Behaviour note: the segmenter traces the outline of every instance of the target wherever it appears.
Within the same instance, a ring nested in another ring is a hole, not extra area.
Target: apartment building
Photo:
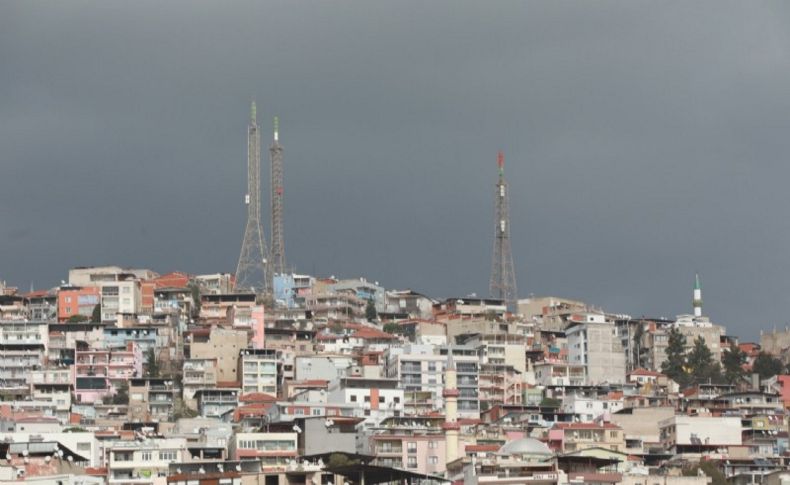
[[[280,373],[278,370],[278,351],[273,349],[266,349],[248,348],[240,351],[239,356],[239,374],[241,377],[241,387],[244,394],[256,392],[269,394],[273,396],[277,396],[280,390]]]
[[[7,393],[26,393],[29,388],[29,371],[42,368],[46,363],[46,348],[49,334],[47,324],[43,322],[3,321],[0,324],[0,392]]]
[[[129,315],[135,315],[141,312],[142,306],[142,296],[140,280],[129,277],[127,279],[104,282],[100,283],[101,310],[102,322],[117,322],[120,314]]]
[[[30,371],[29,381],[30,387],[30,395],[33,400],[47,401],[52,403],[55,407],[55,415],[60,419],[62,423],[68,421],[72,403],[72,389],[73,385],[72,372],[70,368],[59,367],[40,370],[34,370]]]
[[[697,453],[707,453],[731,446],[740,446],[742,442],[742,422],[740,417],[687,416],[681,415],[676,415],[659,422],[660,440],[664,449],[674,454]]]
[[[585,366],[579,363],[573,364],[561,360],[553,359],[547,359],[534,364],[534,372],[537,384],[550,387],[581,386],[586,384]]]
[[[625,452],[626,447],[624,433],[618,425],[609,422],[599,423],[580,423],[556,423],[549,431],[548,438],[550,447],[559,452],[566,453],[595,448],[602,448],[618,452]]]
[[[290,461],[297,457],[297,432],[273,432],[269,433],[257,432],[255,433],[236,433],[231,442],[229,451],[231,458],[236,460],[249,459],[255,459],[261,462],[264,470],[284,469]]]
[[[168,474],[168,467],[170,463],[188,461],[189,456],[186,445],[186,440],[182,438],[156,439],[149,438],[142,441],[119,441],[109,448],[108,474],[108,484],[126,484],[131,483],[145,485],[163,483]]]
[[[584,313],[572,315],[569,319],[569,324],[565,331],[567,336],[568,344],[568,363],[584,365],[586,373],[586,383],[591,386],[605,383],[614,384],[621,384],[625,382],[626,366],[625,351],[617,334],[615,326],[611,323],[607,322],[603,314]]]
[[[216,361],[217,377],[217,382],[239,382],[238,364],[240,351],[247,348],[248,338],[247,331],[214,327],[209,330],[192,332],[188,337],[189,341],[189,359],[212,359]]]
[[[212,389],[200,389],[195,392],[194,397],[197,403],[197,408],[200,415],[204,417],[222,418],[237,408],[239,404],[240,389],[237,387],[219,387]]]
[[[60,322],[67,322],[71,317],[79,316],[87,319],[91,319],[95,307],[101,303],[100,289],[95,286],[78,287],[64,286],[59,289],[57,297],[57,320]]]
[[[81,287],[94,286],[99,286],[103,283],[117,281],[122,279],[131,278],[142,280],[150,280],[158,277],[157,273],[147,269],[136,269],[124,268],[117,266],[96,266],[94,267],[76,267],[69,270],[68,279],[69,286],[77,286]]]
[[[112,350],[100,349],[75,350],[74,377],[74,389],[76,402],[83,403],[91,403],[100,401],[115,394],[120,386],[131,378],[142,375],[143,354],[139,346],[132,342],[128,344],[125,349]]]
[[[443,418],[427,417],[391,417],[374,426],[370,427],[360,438],[364,447],[362,452],[371,454],[376,457],[375,463],[380,466],[394,467],[425,474],[440,474],[444,472],[447,460],[445,434],[442,428]]]
[[[385,353],[388,377],[399,379],[406,395],[428,391],[431,395],[431,400],[438,410],[444,406],[442,394],[444,373],[448,358],[447,353],[451,347],[457,372],[458,404],[458,413],[460,417],[475,418],[479,416],[480,405],[479,392],[479,377],[480,367],[477,349],[459,346],[438,348],[431,346],[411,344],[403,347],[392,347]],[[404,412],[416,411],[405,407]],[[414,404],[419,407],[419,401]]]
[[[256,298],[254,294],[242,293],[201,293],[200,319],[208,323],[218,325],[229,326],[231,323],[229,319],[229,312],[234,308],[238,309],[243,308],[253,308],[256,304]]]
[[[130,421],[135,422],[167,421],[173,418],[176,388],[173,381],[166,379],[145,377],[147,378],[137,378],[129,380],[129,394],[128,415]]]
[[[196,391],[200,389],[207,389],[216,388],[217,382],[216,359],[186,359],[183,364],[182,373],[182,386],[183,398],[186,405],[193,409],[197,409],[197,403],[194,398]]]
[[[28,293],[24,295],[27,300],[27,308],[29,315],[29,319],[33,321],[40,321],[51,322],[56,320],[58,316],[57,295],[58,294],[45,290]]]
[[[394,415],[398,416],[402,414],[404,407],[404,392],[397,379],[380,378],[372,379],[368,378],[344,377],[330,383],[327,396],[327,403],[341,403],[354,404],[362,408],[364,416],[376,419]]]

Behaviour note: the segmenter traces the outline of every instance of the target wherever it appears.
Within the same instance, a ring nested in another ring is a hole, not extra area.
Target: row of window
[[[133,461],[134,457],[134,451],[118,451],[114,453],[115,461],[122,462]],[[172,450],[158,452],[158,457],[160,461],[165,461],[172,462],[178,459],[177,451]],[[151,461],[155,455],[153,451],[142,451],[140,454],[140,461]]]
[[[290,451],[295,450],[295,443],[290,440],[239,440],[239,449],[254,449],[262,451]]]

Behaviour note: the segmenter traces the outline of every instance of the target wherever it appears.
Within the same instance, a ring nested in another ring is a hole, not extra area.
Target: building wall
[[[240,378],[237,371],[238,365],[239,351],[247,347],[247,332],[214,327],[207,342],[197,342],[191,344],[191,358],[196,359],[216,359],[217,379],[218,382],[238,382]]]
[[[659,442],[660,438],[659,422],[672,417],[676,413],[673,407],[657,407],[655,408],[634,408],[631,414],[612,414],[611,421],[622,428],[627,438],[639,438],[646,442]]]
[[[704,444],[724,446],[737,445],[742,444],[742,425],[740,417],[675,416],[659,423],[661,443],[668,448],[677,445],[692,445],[692,438],[698,439],[700,443]]]
[[[617,335],[615,326],[610,323],[586,323],[573,326],[566,330],[568,341],[568,361],[573,364],[583,364],[586,368],[588,385],[595,385],[605,383],[625,383],[626,365],[625,352]]]
[[[58,321],[63,322],[76,315],[81,315],[90,318],[95,306],[100,303],[100,293],[98,287],[84,287],[72,289],[62,289],[58,291]]]

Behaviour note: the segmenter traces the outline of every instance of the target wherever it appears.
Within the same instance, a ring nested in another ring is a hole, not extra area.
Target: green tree
[[[101,306],[100,304],[96,304],[93,309],[92,311],[91,320],[92,323],[100,323],[102,319],[101,316]]]
[[[116,392],[111,399],[111,403],[117,405],[128,405],[129,401],[128,388],[128,382],[124,381],[119,386]]]
[[[745,375],[745,371],[743,367],[747,360],[747,355],[738,346],[733,344],[729,349],[724,352],[722,357],[724,376],[723,375],[725,381],[730,384],[736,384],[744,379]]]
[[[547,397],[544,397],[541,401],[539,405],[541,407],[549,407],[558,408],[560,407],[562,402],[559,399]]]
[[[401,328],[399,324],[392,322],[388,323],[386,323],[383,327],[383,331],[387,333],[394,334],[398,334],[401,332]]]
[[[690,381],[689,376],[686,370],[686,350],[685,352],[686,338],[676,328],[672,328],[669,333],[667,347],[665,351],[666,359],[661,366],[662,373],[663,373],[676,382],[682,387],[686,387]]]
[[[704,339],[700,336],[694,341],[694,345],[687,357],[687,368],[690,375],[691,383],[696,385],[697,384],[708,382],[716,382],[721,380],[721,372],[720,365],[713,360],[713,355]]]
[[[83,315],[73,315],[67,319],[68,324],[69,323],[81,323],[86,322],[90,319],[89,318]]]
[[[155,378],[160,376],[160,368],[157,359],[155,351],[152,346],[147,352],[146,357],[146,376]]]
[[[375,304],[371,297],[367,302],[365,310],[365,317],[368,321],[372,322],[376,320],[378,316],[376,311]]]
[[[784,366],[781,360],[778,359],[769,353],[761,351],[755,359],[753,366],[753,371],[759,375],[761,380],[766,379],[781,374],[784,370]]]

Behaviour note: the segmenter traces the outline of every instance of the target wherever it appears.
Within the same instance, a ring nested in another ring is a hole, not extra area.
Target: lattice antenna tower
[[[497,158],[498,169],[499,173],[495,196],[495,232],[492,267],[489,289],[491,297],[504,300],[509,310],[515,312],[517,303],[517,290],[514,265],[511,248],[510,235],[510,225],[508,195],[508,186],[504,174],[504,154],[500,151]]]
[[[239,292],[251,292],[262,296],[268,294],[270,289],[266,266],[267,262],[266,258],[267,252],[265,241],[260,219],[260,135],[255,102],[251,103],[251,114],[248,129],[248,186],[245,201],[247,208],[247,221],[236,273],[235,289]]]
[[[271,175],[271,190],[270,194],[271,200],[271,241],[270,274],[271,279],[275,274],[282,274],[286,272],[285,255],[284,230],[283,225],[283,148],[279,141],[279,120],[277,116],[274,119],[274,132],[273,139],[270,149]]]

